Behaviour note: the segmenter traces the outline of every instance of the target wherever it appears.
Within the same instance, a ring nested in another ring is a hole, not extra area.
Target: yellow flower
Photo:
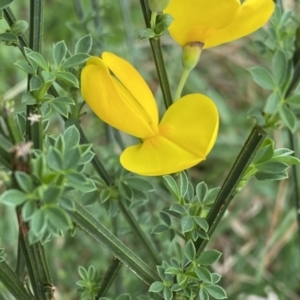
[[[273,0],[245,0],[241,5],[240,0],[172,0],[164,12],[172,15],[174,19],[169,29],[172,38],[182,46],[192,42],[199,42],[204,44],[204,48],[209,48],[241,38],[255,31],[264,25],[268,21],[274,10],[274,4]]]
[[[91,57],[82,71],[81,78],[81,92],[85,100],[98,117],[110,125],[140,139],[139,143],[124,150],[120,158],[121,163],[125,169],[141,175],[153,176],[169,174],[189,168],[204,160],[214,145],[218,129],[218,113],[215,105],[212,100],[202,94],[192,94],[185,96],[170,106],[159,123],[158,116],[158,110],[153,95],[145,82],[134,67],[124,60],[111,53],[105,52],[101,58]]]

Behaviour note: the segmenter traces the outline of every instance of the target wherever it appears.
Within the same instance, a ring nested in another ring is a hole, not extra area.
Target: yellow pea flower
[[[204,160],[214,145],[217,135],[219,119],[217,108],[211,99],[201,94],[192,94],[184,96],[168,108],[161,121],[158,120],[158,110],[152,93],[147,85],[135,68],[126,61],[111,53],[104,52],[102,58],[91,57],[81,72],[81,92],[84,99],[99,118],[110,125],[140,139],[139,143],[124,150],[120,158],[121,163],[125,169],[141,175],[152,176],[169,174],[189,168]]]
[[[273,0],[245,0],[243,3],[239,0],[172,0],[164,12],[172,15],[174,19],[169,29],[170,34],[174,40],[182,46],[195,42],[199,42],[204,44],[203,48],[209,48],[241,38],[255,31],[264,25],[272,15],[275,6]]]

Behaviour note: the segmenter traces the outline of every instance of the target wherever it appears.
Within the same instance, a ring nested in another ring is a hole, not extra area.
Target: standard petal
[[[216,0],[172,0],[164,12],[172,15],[174,19],[169,29],[169,31],[173,39],[182,46],[189,42],[205,42],[205,40],[212,30],[227,26],[234,17],[240,6],[240,0],[228,0],[224,1]],[[194,30],[196,26],[198,30]]]
[[[144,114],[148,115],[148,119],[154,124],[158,124],[158,114],[157,105],[152,93],[149,87],[141,76],[135,68],[128,62],[112,53],[104,52],[102,55],[102,59],[109,69],[113,72],[116,77],[123,85],[136,100],[144,111]]]
[[[107,67],[99,57],[93,57],[88,60],[87,64],[83,69],[81,75],[81,90],[82,96],[99,118],[100,118],[105,122],[118,129],[139,138],[147,138],[155,135],[155,126],[150,125],[144,116],[136,106],[137,106],[135,99],[130,98],[130,96],[124,96],[120,91],[115,81],[111,75]]]
[[[205,43],[204,48],[208,48],[212,47],[235,40],[250,34],[260,28],[268,21],[272,14],[274,10],[275,6],[273,0],[246,0],[241,6],[235,17],[229,25],[221,29],[215,31],[213,35],[208,38]]]
[[[157,176],[175,173],[184,170],[193,166],[206,158],[204,157],[200,157],[178,146],[162,136],[158,136],[147,140],[141,144],[129,147],[121,154],[120,161],[124,168],[134,173],[146,176]]]
[[[219,118],[218,111],[213,101],[205,95],[199,94],[190,94],[185,96],[173,104],[166,112],[159,125],[160,134],[180,147],[200,157],[204,157],[205,158],[212,148],[215,142],[217,135],[219,123]]]

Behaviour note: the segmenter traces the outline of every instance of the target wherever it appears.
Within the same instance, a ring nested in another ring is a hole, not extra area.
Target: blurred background
[[[209,243],[207,247],[216,249],[224,253],[221,259],[213,268],[223,276],[221,283],[228,295],[228,299],[237,300],[287,299],[300,300],[300,244],[293,199],[290,194],[293,189],[292,183],[287,180],[279,182],[262,182],[252,179],[249,183],[232,202],[226,215]],[[210,188],[221,186],[254,124],[254,120],[247,117],[249,110],[256,107],[262,108],[268,94],[253,81],[247,69],[258,65],[270,68],[271,56],[262,52],[257,41],[262,41],[267,33],[262,29],[256,33],[235,42],[204,51],[199,64],[189,77],[184,93],[203,93],[209,95],[215,102],[219,109],[221,121],[219,134],[216,145],[205,162],[192,169],[189,174],[194,184],[205,181]],[[75,43],[82,37],[89,34],[93,37],[92,55],[100,55],[102,51],[111,51],[130,61],[143,76],[155,94],[161,114],[164,111],[162,97],[148,40],[138,40],[138,31],[145,27],[139,0],[75,0],[71,1],[57,0],[45,0],[44,17],[43,56],[52,64],[52,45],[64,39],[70,51],[74,51]],[[79,230],[72,236],[66,231],[64,237],[54,238],[45,245],[58,300],[78,299],[75,282],[79,279],[77,269],[80,264],[86,268],[93,264],[102,277],[113,257],[106,249],[101,247]],[[0,43],[0,96],[12,95],[18,105],[22,94],[26,92],[26,74],[14,66],[15,61],[24,59],[17,47],[10,47]],[[81,122],[83,129],[107,168],[113,173],[118,163],[119,148],[109,145],[110,138],[103,123],[85,105]],[[133,210],[148,235],[156,224],[160,223],[159,212],[173,201],[162,185],[160,179],[151,179],[156,191],[150,194],[148,203],[137,207]],[[13,210],[0,205],[0,247],[5,249],[6,259],[14,266],[16,257],[17,241],[16,221]],[[130,248],[138,253],[147,263],[147,257],[138,246],[125,220],[111,217],[99,202],[92,206],[93,212],[107,227],[112,229]],[[134,299],[147,292],[148,287],[123,265],[121,270],[107,296],[114,298],[123,293],[130,293]],[[161,40],[164,55],[173,95],[182,72],[181,61],[181,49],[166,33]],[[151,236],[163,259],[167,261],[176,254],[174,241],[170,244],[165,235],[157,236]],[[17,19],[29,20],[29,1],[15,1],[10,7]],[[289,147],[286,129],[274,132],[276,148]],[[63,123],[59,116],[54,114],[48,131],[55,134],[63,130]],[[285,1],[286,7],[296,12],[297,7],[294,1]],[[3,18],[0,22],[0,33],[9,28]],[[129,137],[123,136],[126,144]],[[4,289],[0,282],[0,291]],[[17,109],[23,109],[20,104]]]

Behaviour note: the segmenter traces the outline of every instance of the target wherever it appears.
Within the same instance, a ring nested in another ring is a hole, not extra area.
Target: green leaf
[[[51,82],[55,81],[56,77],[51,73],[47,71],[44,71],[44,69],[41,73],[42,78],[44,83],[53,83]]]
[[[160,293],[164,288],[164,284],[162,283],[164,282],[156,281],[152,283],[149,289],[149,292],[158,293]]]
[[[89,53],[92,47],[92,38],[90,34],[88,35],[87,35],[78,40],[78,41],[75,46],[75,53]]]
[[[170,210],[176,212],[180,214],[185,215],[188,213],[185,207],[179,204],[175,203],[171,205]]]
[[[15,174],[15,178],[17,182],[20,189],[26,193],[28,193],[32,192],[33,188],[33,183],[31,178],[27,173],[19,171],[17,171],[13,174]]]
[[[206,251],[201,253],[199,257],[197,259],[197,263],[199,263],[201,265],[211,265],[217,261],[218,261],[222,254],[218,251],[214,250],[208,250]]]
[[[81,154],[79,147],[75,147],[68,150],[66,147],[66,151],[64,154],[64,168],[65,170],[69,170],[76,169],[80,160]]]
[[[277,112],[279,101],[280,103],[280,97],[278,93],[279,92],[274,91],[269,95],[267,99],[266,104],[263,111],[267,114],[275,114]]]
[[[34,214],[30,224],[31,224],[31,230],[38,235],[40,235],[45,231],[47,224],[47,220],[45,219],[45,215],[43,210],[42,209],[38,209]]]
[[[205,198],[208,191],[208,188],[206,184],[204,183],[206,182],[203,182],[199,183],[196,187],[196,196],[199,202],[202,202]]]
[[[204,201],[203,201],[206,205],[211,204],[215,201],[216,198],[220,191],[220,187],[215,187],[217,188],[210,189],[206,195]]]
[[[171,24],[174,18],[169,14],[163,13],[165,14],[162,14],[158,15],[154,31],[155,31],[156,34],[162,34],[165,30],[169,29],[168,28]]]
[[[295,113],[285,105],[280,105],[279,108],[279,113],[280,117],[285,125],[293,132],[296,130],[297,126],[297,119]]]
[[[63,159],[61,153],[55,148],[51,147],[49,150],[47,158],[47,162],[49,167],[55,171],[59,171],[63,169]]]
[[[272,66],[272,72],[274,76],[274,79],[278,87],[280,87],[283,83],[285,80],[287,76],[287,69],[288,61],[286,56],[284,52],[278,49],[273,57]]]
[[[48,70],[49,69],[48,65],[45,60],[40,53],[34,51],[30,51],[32,52],[26,53],[26,56],[30,62],[34,61],[38,66],[44,70]]]
[[[58,113],[63,116],[68,117],[69,109],[69,107],[63,103],[62,103],[58,101],[53,100],[51,104],[51,107]]]
[[[70,228],[72,223],[69,216],[68,215],[65,211],[58,207],[47,207],[47,209],[45,209],[45,215],[50,223],[54,226],[53,227],[57,229],[57,230],[61,230]]]
[[[65,147],[66,151],[67,151],[74,147],[78,147],[80,140],[80,134],[77,128],[73,125],[69,127],[68,127],[63,134],[63,136],[65,143]]]
[[[294,95],[289,98],[286,99],[285,102],[286,103],[293,107],[298,108],[296,109],[300,109],[300,95],[298,94],[296,95]]]
[[[56,71],[54,74],[57,78],[65,83],[75,87],[78,88],[79,88],[79,82],[78,80],[72,73],[64,71]]]
[[[168,227],[171,226],[171,220],[168,214],[162,211],[161,213],[160,211],[160,217],[161,219]]]
[[[0,34],[0,42],[3,42],[11,44],[18,44],[19,41],[17,36],[14,34],[9,32],[5,32]]]
[[[227,297],[226,293],[224,289],[217,285],[208,285],[204,287],[205,289],[209,294],[210,295],[216,299],[226,299]]]
[[[169,230],[169,227],[163,224],[159,224],[157,225],[152,229],[151,234],[160,234],[164,233]]]
[[[133,196],[133,192],[131,188],[126,184],[124,182],[120,182],[118,185],[118,188],[120,195],[124,197],[125,199],[132,200]]]
[[[194,228],[194,221],[192,217],[188,215],[181,217],[181,224],[182,232],[184,233],[192,231]]]
[[[56,65],[58,66],[62,63],[65,58],[67,51],[67,47],[64,41],[61,41],[53,45],[53,58]]]
[[[257,164],[256,167],[260,172],[269,173],[281,173],[285,171],[288,167],[286,164],[279,162],[271,162],[269,161],[261,164]]]
[[[177,200],[180,200],[180,193],[179,188],[175,180],[172,176],[168,175],[164,176],[163,177],[163,182],[166,187]]]
[[[0,0],[0,10],[4,9],[9,6],[15,1],[13,0]]]
[[[75,104],[74,100],[69,97],[58,97],[54,99],[53,102],[66,105],[75,105]]]
[[[194,244],[190,239],[186,244],[184,248],[184,253],[185,257],[190,261],[188,262],[193,262],[195,260],[196,254],[196,249]]]
[[[144,40],[144,39],[148,39],[152,38],[156,36],[156,33],[150,28],[144,28],[146,29],[141,29],[138,31],[138,35],[139,39]]]
[[[269,90],[273,90],[275,86],[274,80],[273,80],[272,76],[269,71],[262,67],[253,67],[255,68],[250,68],[249,70],[255,82],[259,85],[265,89]]]
[[[179,191],[181,198],[184,198],[186,196],[188,189],[188,185],[189,183],[188,178],[185,172],[183,171],[179,173],[179,178],[178,183]]]
[[[154,190],[154,188],[152,184],[147,180],[143,178],[135,177],[128,177],[124,179],[126,180],[125,181],[128,185],[129,186],[134,189],[141,190],[145,192],[150,192]]]
[[[165,286],[163,290],[163,292],[164,300],[170,300],[174,297],[173,296],[171,289],[169,287]]]
[[[197,276],[200,280],[204,282],[208,282],[211,283],[212,281],[212,274],[207,269],[203,267],[197,266],[198,267],[194,267],[196,268],[194,269]]]
[[[212,274],[212,282],[215,284],[219,282],[221,278],[221,275],[220,275],[216,273],[212,273],[211,276]]]
[[[196,222],[198,226],[204,230],[206,232],[208,231],[209,227],[209,226],[206,220],[202,218],[195,216],[193,216],[194,221]]]
[[[286,171],[285,172],[279,173],[260,172],[258,172],[255,174],[255,178],[260,181],[273,180],[282,180],[288,178],[288,175]]]
[[[205,288],[201,288],[199,292],[199,298],[202,300],[209,300],[209,294],[203,289]]]
[[[174,267],[169,267],[165,270],[165,274],[176,275],[180,274],[180,270],[178,269],[179,267],[178,268]]]
[[[37,75],[35,75],[31,77],[30,82],[30,91],[34,91],[40,89],[42,85],[42,81],[40,77]]]
[[[90,57],[88,54],[84,53],[78,53],[73,56],[69,57],[61,66],[62,69],[65,69],[81,65],[82,64]]]
[[[110,199],[111,195],[111,189],[109,188],[105,188],[107,189],[102,189],[100,193],[100,199],[101,203],[103,203]]]
[[[25,61],[18,61],[13,65],[15,65],[26,73],[30,74],[34,74],[35,73],[35,69]]]
[[[63,186],[49,185],[45,190],[43,194],[43,199],[42,197],[41,201],[48,204],[55,204],[59,199],[63,192],[64,188]]]
[[[271,159],[272,162],[280,162],[285,164],[289,166],[294,165],[299,165],[300,163],[300,159],[296,158],[298,157],[290,156],[277,156],[276,158],[276,156]]]
[[[34,214],[38,209],[36,202],[37,201],[28,201],[23,205],[22,210],[22,216],[24,220],[25,221],[29,221],[32,217]]]
[[[14,207],[19,205],[23,203],[26,199],[26,194],[18,190],[12,189],[8,190],[7,190],[0,195],[0,203],[5,205]]]
[[[267,138],[263,143],[256,154],[253,159],[253,164],[257,164],[265,162],[269,160],[273,157],[274,153],[274,141],[271,139]]]

